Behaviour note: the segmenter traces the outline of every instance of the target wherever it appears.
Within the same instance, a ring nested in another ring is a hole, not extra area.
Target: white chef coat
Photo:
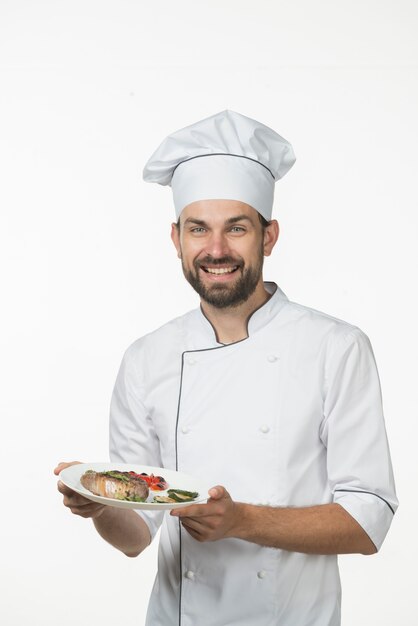
[[[235,501],[275,507],[300,507],[337,502],[349,512],[365,530],[377,548],[381,546],[397,506],[392,470],[382,411],[379,379],[369,339],[357,327],[289,300],[274,283],[264,283],[272,297],[248,319],[248,338],[226,346],[218,342],[213,328],[201,309],[193,310],[134,342],[124,355],[111,402],[110,433],[110,454],[112,461],[147,464],[187,472],[208,485],[224,485]],[[338,626],[340,622],[340,584],[336,555],[310,555],[264,547],[235,538],[203,543],[195,541],[179,524],[179,520],[161,512],[140,512],[154,536],[163,521],[159,550],[158,571],[147,614],[147,626]]]

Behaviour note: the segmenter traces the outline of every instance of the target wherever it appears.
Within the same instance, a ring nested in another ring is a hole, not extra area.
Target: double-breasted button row
[[[266,434],[270,432],[270,427],[266,424],[264,424],[259,427],[260,432],[261,432],[264,434]],[[185,425],[181,427],[181,433],[184,434],[189,434],[190,432],[190,428],[187,426]]]
[[[189,580],[194,580],[195,578],[195,573],[191,570],[187,570],[185,573],[185,577]],[[259,579],[263,579],[267,576],[267,572],[265,570],[261,570],[257,572],[257,576]]]

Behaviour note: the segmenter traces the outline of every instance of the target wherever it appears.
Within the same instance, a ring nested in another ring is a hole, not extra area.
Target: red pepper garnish
[[[168,488],[168,484],[162,476],[156,476],[153,474],[149,475],[145,473],[138,474],[134,471],[130,471],[129,474],[146,482],[151,490],[158,491],[162,491]]]

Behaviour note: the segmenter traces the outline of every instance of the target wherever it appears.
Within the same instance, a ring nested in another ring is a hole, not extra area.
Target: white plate
[[[208,498],[208,486],[200,483],[194,478],[186,474],[172,470],[156,467],[132,464],[114,463],[85,463],[71,466],[62,470],[59,475],[59,479],[67,486],[86,498],[99,503],[120,508],[150,510],[168,510],[188,506],[192,504],[206,502]],[[169,489],[176,489],[199,492],[199,496],[192,501],[181,503],[153,503],[152,500],[155,495],[167,495],[167,491],[154,491],[150,490],[150,494],[146,502],[133,502],[94,495],[80,484],[80,477],[88,470],[99,472],[115,470],[122,471],[133,471],[139,474],[143,472],[160,476],[166,480]]]

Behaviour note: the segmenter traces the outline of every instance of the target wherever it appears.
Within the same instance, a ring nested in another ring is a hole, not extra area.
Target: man
[[[388,530],[397,504],[382,412],[379,380],[369,340],[358,327],[289,301],[276,284],[262,281],[263,257],[271,254],[280,232],[277,221],[271,219],[274,185],[295,161],[291,145],[271,129],[238,113],[225,111],[171,134],[149,159],[144,171],[144,180],[172,186],[177,217],[171,233],[186,278],[201,297],[201,306],[133,343],[125,353],[117,379],[111,405],[111,460],[152,465],[181,470],[211,483],[208,502],[174,510],[170,514],[128,511],[95,504],[60,485],[65,504],[76,514],[92,517],[99,534],[130,557],[140,554],[162,524],[158,572],[146,620],[150,626],[228,625],[337,626],[340,622],[340,585],[336,555],[346,553],[372,554],[379,549]]]

